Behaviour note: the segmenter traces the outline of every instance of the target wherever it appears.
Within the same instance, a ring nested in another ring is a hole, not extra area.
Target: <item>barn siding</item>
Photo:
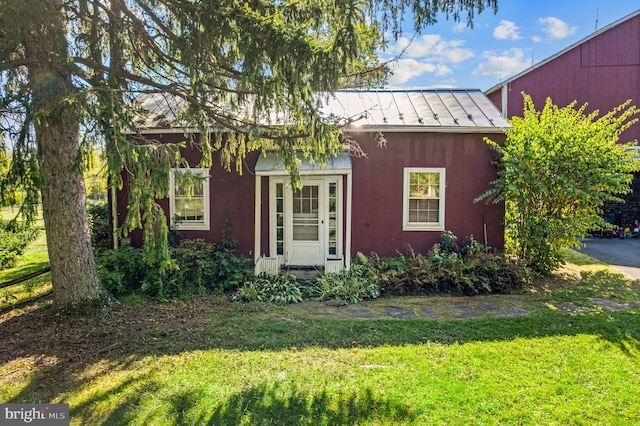
[[[605,113],[629,99],[636,105],[640,105],[640,14],[591,38],[543,64],[507,82],[508,98],[508,117],[522,116],[523,107],[522,92],[530,94],[537,108],[543,107],[546,97],[551,97],[554,103],[561,107],[567,105],[576,100],[579,106],[588,103],[586,111],[591,112],[597,109]],[[635,125],[625,131],[621,138],[622,142],[640,140],[640,125]],[[500,89],[488,94],[489,99],[502,110]]]

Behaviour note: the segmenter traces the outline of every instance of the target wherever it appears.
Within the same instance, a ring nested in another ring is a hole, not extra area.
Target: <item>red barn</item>
[[[547,97],[551,98],[555,104],[561,107],[569,104],[575,100],[579,107],[588,102],[587,113],[597,109],[604,113],[630,99],[634,105],[640,105],[640,10],[631,14],[605,27],[567,48],[495,86],[485,92],[489,98],[502,112],[505,117],[521,116],[523,111],[523,101],[522,92],[529,94],[537,107],[542,108]],[[633,126],[623,134],[623,141],[640,140],[640,126]]]
[[[493,164],[494,154],[484,140],[486,136],[499,143],[504,142],[504,130],[509,127],[494,105],[478,90],[341,91],[323,98],[322,112],[327,116],[349,118],[344,134],[358,142],[367,157],[354,157],[345,152],[322,167],[301,158],[302,191],[292,191],[287,173],[277,152],[251,153],[246,157],[243,174],[226,172],[220,165],[219,152],[211,169],[191,169],[205,178],[192,197],[185,198],[176,180],[171,179],[169,198],[160,201],[173,227],[179,229],[185,238],[201,238],[217,242],[222,236],[223,223],[230,221],[240,254],[252,256],[258,262],[262,258],[271,258],[281,265],[300,266],[326,265],[338,269],[349,266],[350,259],[358,252],[392,256],[410,246],[417,252],[425,253],[440,239],[441,231],[448,230],[460,237],[469,236],[500,250],[504,243],[504,207],[500,204],[475,203],[474,199],[485,192],[497,175]],[[183,129],[171,128],[168,109],[156,106],[141,132],[149,138],[170,142],[184,141]],[[118,216],[123,219],[126,212],[126,189],[118,195]],[[198,152],[189,151],[184,153],[192,167],[200,160]],[[134,233],[131,241],[140,244],[140,233]]]
[[[489,98],[502,112],[505,117],[521,116],[523,111],[523,92],[531,96],[537,108],[542,108],[547,97],[551,98],[556,105],[562,107],[576,100],[578,108],[587,103],[586,113],[598,110],[603,114],[630,99],[635,106],[640,105],[640,10],[631,14],[595,32],[589,36],[507,80],[491,88],[485,92]],[[623,196],[625,203],[608,204],[604,216],[609,222],[619,225],[640,219],[640,179],[637,175],[632,184],[633,193]],[[634,124],[621,135],[620,142],[640,141],[640,125]]]

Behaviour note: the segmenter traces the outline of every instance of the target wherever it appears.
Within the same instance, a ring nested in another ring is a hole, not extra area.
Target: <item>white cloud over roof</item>
[[[567,23],[562,20],[555,17],[546,17],[544,18],[539,18],[538,22],[542,27],[542,31],[546,34],[553,39],[557,40],[565,38],[572,35],[577,31],[577,27],[571,26]]]
[[[493,29],[493,35],[496,40],[518,40],[522,38],[519,31],[519,28],[514,22],[506,20],[501,20],[499,25]]]
[[[479,64],[477,68],[470,74],[474,77],[490,77],[502,79],[527,68],[530,64],[530,60],[526,56],[524,51],[519,48],[513,48],[506,51],[500,52],[485,52],[484,55],[485,60]]]

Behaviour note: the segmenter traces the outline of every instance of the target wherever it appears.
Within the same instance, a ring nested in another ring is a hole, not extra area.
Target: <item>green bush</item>
[[[232,297],[232,300],[249,302],[254,301],[273,303],[280,305],[284,305],[292,303],[297,303],[303,300],[300,289],[297,284],[296,278],[293,274],[274,275],[270,275],[263,273],[245,282]]]
[[[107,203],[88,206],[88,211],[91,235],[92,243],[94,250],[98,252],[104,252],[111,249],[111,227],[109,221],[109,209]]]
[[[4,221],[0,218],[0,269],[5,269],[14,266],[18,257],[22,254],[29,244],[35,240],[39,234],[39,230],[31,225],[13,220],[11,221]]]
[[[370,278],[378,283],[384,295],[417,295],[442,293],[470,295],[492,293],[508,293],[529,284],[532,274],[529,269],[512,261],[501,254],[491,253],[489,249],[469,236],[459,243],[457,237],[450,232],[443,232],[440,243],[435,245],[427,255],[417,254],[411,249],[393,258],[381,258],[375,254],[368,257],[359,254],[362,263],[367,266]]]
[[[368,298],[377,298],[380,294],[380,288],[376,280],[371,279],[367,265],[360,263],[353,263],[349,270],[336,273],[326,274],[318,277],[311,290],[313,297],[319,300],[330,300],[334,299],[347,301],[351,303],[356,303]]]
[[[200,240],[184,240],[170,250],[174,266],[161,273],[157,266],[145,264],[141,249],[126,246],[116,250],[111,250],[99,257],[101,279],[105,288],[118,297],[138,292],[154,298],[165,299],[171,297],[190,297],[212,293],[222,293],[236,287],[252,275],[250,259],[234,256],[230,249]]]

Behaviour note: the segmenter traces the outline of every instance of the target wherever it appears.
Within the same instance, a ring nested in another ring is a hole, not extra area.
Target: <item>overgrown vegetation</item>
[[[29,244],[35,240],[39,234],[39,229],[30,224],[15,220],[7,221],[0,219],[0,270],[15,265],[17,257],[21,255]]]
[[[442,293],[469,295],[495,293],[504,294],[525,287],[531,282],[532,274],[527,268],[497,253],[491,253],[489,248],[481,244],[471,237],[465,238],[461,243],[457,243],[457,237],[450,232],[443,232],[441,239],[426,256],[410,250],[393,258],[382,258],[374,253],[368,256],[358,253],[358,262],[367,266],[370,279],[378,283],[383,295],[420,295]]]
[[[499,157],[498,179],[492,183],[494,187],[481,197],[505,203],[506,239],[506,250],[529,264],[540,273],[550,273],[562,263],[562,248],[579,247],[579,239],[592,230],[603,228],[606,224],[602,217],[604,203],[608,201],[622,201],[618,195],[628,193],[633,175],[640,167],[640,162],[628,148],[633,144],[617,144],[622,132],[638,120],[631,118],[640,111],[628,101],[599,117],[598,111],[585,115],[585,106],[575,109],[575,102],[563,108],[556,107],[549,98],[541,111],[537,111],[530,96],[524,94],[524,117],[513,117],[504,146],[488,141]]]
[[[142,250],[128,246],[108,251],[98,259],[102,285],[115,296],[123,296],[136,293],[159,299],[165,299],[171,297],[189,297],[213,293],[221,293],[236,287],[252,275],[251,260],[233,255],[232,243],[222,242],[216,244],[208,243],[203,240],[182,240],[177,246],[170,249],[173,262],[172,267],[162,271],[155,265],[148,265],[145,261]]]
[[[321,275],[303,294],[293,274],[254,276],[250,259],[233,256],[233,244],[226,239],[215,245],[201,240],[184,240],[170,250],[174,265],[163,272],[155,266],[146,264],[141,250],[128,246],[108,251],[99,258],[102,284],[114,295],[119,297],[134,294],[141,294],[152,298],[191,297],[212,293],[221,293],[238,289],[232,300],[266,302],[279,304],[296,303],[306,298],[317,300],[341,300],[353,303],[380,296],[450,294],[457,295],[506,294],[529,285],[532,277],[530,270],[500,254],[494,253],[471,237],[467,237],[460,244],[451,232],[443,232],[441,241],[426,256],[410,250],[393,258],[381,258],[374,253],[368,256],[359,253],[349,270],[338,273]]]
[[[302,294],[298,286],[296,278],[293,274],[273,275],[268,275],[263,273],[245,282],[233,296],[233,300],[249,302],[253,301],[273,303],[280,305],[284,305],[292,303],[297,303],[303,300]]]
[[[95,204],[88,207],[89,222],[91,234],[92,246],[96,252],[101,253],[111,249],[111,227],[109,223],[109,211],[108,204],[104,203],[99,204]]]
[[[380,297],[380,287],[377,280],[371,279],[367,265],[360,263],[353,263],[349,270],[338,273],[325,274],[319,277],[311,290],[312,297],[319,300],[330,300],[334,299],[343,300],[353,303],[357,303],[365,299]]]

